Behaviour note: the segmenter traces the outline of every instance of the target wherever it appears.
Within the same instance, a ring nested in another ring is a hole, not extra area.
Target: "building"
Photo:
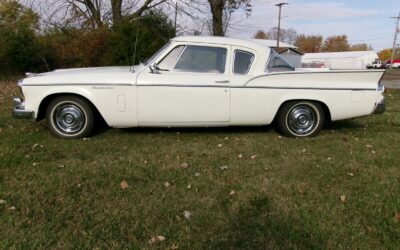
[[[251,40],[271,48],[272,49],[278,53],[290,64],[295,68],[301,68],[302,66],[302,59],[303,53],[302,53],[296,49],[298,48],[294,46],[286,43],[282,42],[279,43],[279,48],[277,48],[277,41],[275,40],[255,39],[251,39]]]
[[[352,51],[348,52],[337,52],[315,53],[306,53],[302,58],[302,67],[307,68],[327,68],[340,70],[343,69],[366,69],[368,64],[372,63],[378,56],[376,52],[372,51]]]

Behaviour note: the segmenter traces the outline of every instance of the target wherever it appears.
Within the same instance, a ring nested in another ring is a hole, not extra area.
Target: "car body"
[[[387,59],[385,62],[385,67],[387,68],[391,68],[400,69],[400,59],[395,59],[392,61],[391,59]]]
[[[377,60],[373,61],[371,64],[367,64],[367,69],[382,69],[386,68],[386,64],[383,62],[379,60]]]
[[[18,83],[25,98],[15,98],[13,114],[18,118],[46,119],[53,134],[66,138],[76,138],[88,136],[94,125],[94,115],[99,114],[110,127],[120,128],[135,127],[243,126],[266,125],[275,122],[282,133],[289,136],[300,137],[316,135],[326,119],[334,121],[368,115],[374,113],[382,113],[384,109],[383,87],[379,82],[384,70],[368,71],[296,71],[275,52],[268,47],[255,41],[218,37],[189,37],[175,37],[143,64],[132,67],[106,67],[56,70],[48,73],[32,74]]]

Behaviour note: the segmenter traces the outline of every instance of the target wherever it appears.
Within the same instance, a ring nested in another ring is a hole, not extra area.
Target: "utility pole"
[[[393,68],[393,62],[396,50],[397,34],[398,36],[399,30],[400,13],[399,11],[399,15],[396,17],[390,17],[393,19],[397,19],[397,23],[396,25],[394,38],[392,51],[391,60],[391,64],[390,68]]]
[[[278,26],[277,42],[277,48],[279,48],[280,36],[280,31],[281,15],[281,10],[283,5],[288,5],[288,3],[282,3],[284,2],[274,5],[278,7],[279,7],[279,11]]]
[[[177,23],[178,9],[178,2],[176,2],[175,9],[175,17],[174,22],[175,36],[177,35]]]

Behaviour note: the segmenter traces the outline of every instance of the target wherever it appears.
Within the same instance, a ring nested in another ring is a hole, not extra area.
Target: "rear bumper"
[[[25,104],[21,98],[15,98],[13,99],[14,105],[12,113],[13,117],[19,119],[30,119],[34,118],[34,112],[32,111],[25,110]]]
[[[385,102],[383,98],[382,100],[376,103],[375,106],[373,113],[374,114],[380,114],[384,113],[385,109]]]

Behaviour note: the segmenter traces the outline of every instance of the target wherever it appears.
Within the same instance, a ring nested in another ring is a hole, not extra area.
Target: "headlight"
[[[17,85],[19,90],[19,94],[20,94],[22,98],[24,97],[22,89],[23,81],[23,79],[21,79],[17,81]]]

